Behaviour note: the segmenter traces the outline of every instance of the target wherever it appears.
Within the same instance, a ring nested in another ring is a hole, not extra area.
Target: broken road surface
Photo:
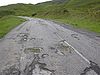
[[[61,26],[51,21],[35,18],[35,19],[27,17],[23,17],[27,19],[27,21],[22,24],[14,29],[10,32],[2,39],[0,41],[0,75],[100,75],[100,43],[97,41],[86,36],[68,29]],[[72,48],[75,48],[80,54],[79,54]],[[87,62],[88,60],[90,62],[90,64]],[[83,55],[83,57],[85,58],[84,59],[82,58]],[[87,59],[87,61],[85,60],[83,60],[85,59]],[[67,42],[68,44],[64,43]]]

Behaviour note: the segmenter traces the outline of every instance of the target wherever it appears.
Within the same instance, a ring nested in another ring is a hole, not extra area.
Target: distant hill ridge
[[[57,2],[62,3],[69,1],[70,0],[52,0],[53,2]]]
[[[100,11],[100,0],[53,0],[51,1],[46,2],[35,4],[37,5],[29,4],[23,4],[21,3],[9,5],[0,7],[0,17],[8,15],[15,15],[30,16],[42,16],[40,15],[45,16],[43,15],[47,16],[50,15],[54,15],[54,16],[58,14],[58,15],[62,16],[60,15],[64,16],[63,15],[67,17],[67,16],[70,11],[70,10],[74,10],[74,9],[82,11],[86,11],[83,13],[87,13],[87,10],[89,14],[92,10],[93,14],[95,11],[98,17],[99,16],[98,14]],[[75,11],[74,11],[74,12],[78,13]]]

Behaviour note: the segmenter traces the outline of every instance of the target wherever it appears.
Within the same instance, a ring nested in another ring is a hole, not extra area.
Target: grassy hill
[[[70,0],[68,4],[70,7],[79,7],[79,6],[83,7],[83,6],[87,7],[92,5],[92,6],[96,5],[100,3],[100,0]]]
[[[0,16],[4,16],[1,14],[6,13],[3,15],[16,15],[29,16],[33,13],[34,13],[34,5],[30,4],[24,4],[18,3],[20,4],[14,4],[6,6],[4,6],[0,7]]]
[[[100,32],[100,0],[52,0],[54,1],[43,2],[45,3],[40,3],[35,5],[29,4],[14,4],[6,6],[4,6],[0,7],[0,17],[2,17],[8,15],[17,15],[28,16],[37,17],[51,19],[64,23],[70,24],[74,26],[75,27],[76,27],[89,30],[95,32]]]
[[[100,0],[69,0],[69,1],[67,0],[63,3],[57,4],[55,2],[52,6],[51,3],[49,6],[49,4],[45,6],[45,5],[43,6],[44,10],[43,8],[41,13],[41,11],[37,11],[38,15],[35,16],[38,17],[53,19],[56,20],[60,22],[69,24],[74,26],[75,27],[76,27],[88,30],[95,32],[96,32],[100,33]]]

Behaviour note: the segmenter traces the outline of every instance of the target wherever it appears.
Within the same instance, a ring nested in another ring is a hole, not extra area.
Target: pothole
[[[55,50],[55,48],[53,47],[51,47],[48,49]]]
[[[41,67],[41,64],[37,64],[36,63],[35,68],[32,72],[32,75],[54,75],[53,72],[55,71],[51,70],[47,69],[48,68]]]
[[[31,52],[36,53],[40,53],[43,48],[34,47],[32,48],[25,48],[24,52],[26,53]]]
[[[19,37],[28,37],[29,33],[20,33],[16,36]]]
[[[65,42],[59,41],[61,42],[57,44],[59,45],[56,46],[56,53],[60,55],[66,55],[67,53],[71,53],[71,50],[69,46],[64,43]]]
[[[49,56],[50,55],[46,54],[42,54],[42,56],[40,57],[45,58]]]
[[[80,40],[80,37],[79,39],[78,34],[71,34],[72,37],[78,40]]]
[[[52,69],[47,68],[47,64],[45,63],[43,63],[39,62],[40,56],[39,58],[39,54],[34,54],[34,58],[30,64],[25,65],[25,67],[22,71],[20,68],[22,67],[18,68],[15,66],[11,66],[11,67],[4,70],[0,73],[0,75],[55,75],[55,70],[50,70]],[[22,64],[23,64],[23,63],[22,62]]]
[[[51,69],[46,68],[46,64],[44,63],[40,63],[39,60],[39,55],[37,54],[36,53],[35,57],[30,65],[26,67],[24,71],[24,75],[54,75],[55,70],[54,72],[54,70],[49,70]]]
[[[29,33],[21,33],[18,35],[16,36],[20,38],[20,41],[18,42],[22,43],[27,41],[28,39]]]

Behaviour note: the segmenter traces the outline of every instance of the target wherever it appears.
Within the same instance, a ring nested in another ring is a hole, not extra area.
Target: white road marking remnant
[[[80,57],[82,57],[90,66],[91,62],[79,52],[71,45],[65,40],[56,32],[53,33],[56,34],[59,39],[64,40],[63,42],[73,49]],[[55,30],[58,28],[55,29],[54,27],[50,27],[53,28]]]
[[[91,64],[90,61],[79,52],[71,45],[65,40],[56,32],[55,33],[59,39],[64,40],[63,42],[73,49],[77,54],[81,57],[89,64]]]
[[[56,34],[59,39],[64,40],[63,42],[73,49],[81,58],[83,58],[90,66],[91,62],[79,52],[71,45],[65,40],[56,32],[53,33]],[[51,26],[51,29],[52,27],[55,31],[57,28],[55,30],[55,28]]]
[[[71,47],[75,52],[87,62],[88,62],[89,65],[90,63],[90,61],[79,52],[72,46],[66,41],[63,42],[65,43]]]

